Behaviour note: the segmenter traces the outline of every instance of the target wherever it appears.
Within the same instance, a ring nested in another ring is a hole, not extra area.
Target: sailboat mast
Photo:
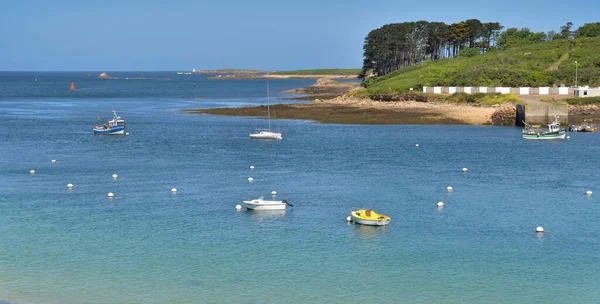
[[[270,101],[269,88],[269,84],[267,81],[267,100],[268,116],[268,131],[271,131],[270,126]]]

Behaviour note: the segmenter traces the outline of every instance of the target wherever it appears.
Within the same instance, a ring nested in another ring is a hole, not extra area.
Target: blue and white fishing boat
[[[94,134],[115,135],[123,135],[125,132],[125,121],[118,116],[116,112],[113,109],[113,119],[106,123],[102,122],[100,123],[95,123],[93,130]]]
[[[565,139],[567,131],[567,129],[561,127],[557,116],[556,115],[554,122],[548,125],[548,130],[543,130],[539,128],[540,127],[535,128],[531,125],[525,122],[524,121],[525,126],[522,131],[522,138],[525,139],[543,140],[556,139]]]

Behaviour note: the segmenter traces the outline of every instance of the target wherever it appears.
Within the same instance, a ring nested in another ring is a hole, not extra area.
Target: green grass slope
[[[578,61],[578,85],[600,86],[600,36],[577,41],[559,40],[516,47],[503,51],[493,51],[471,57],[462,57],[425,62],[415,66],[400,69],[377,79],[370,80],[365,83],[367,87],[363,94],[381,94],[408,91],[410,87],[419,90],[424,86],[479,86],[530,87],[560,85],[572,86],[575,81],[575,61]]]

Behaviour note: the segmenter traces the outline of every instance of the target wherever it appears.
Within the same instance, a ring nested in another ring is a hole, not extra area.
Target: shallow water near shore
[[[308,121],[280,120],[273,122],[283,133],[283,141],[250,141],[248,134],[267,122],[254,118],[180,114],[182,108],[248,105],[265,103],[265,81],[211,81],[183,79],[153,86],[138,82],[98,83],[95,78],[75,83],[78,88],[101,88],[91,96],[63,94],[73,74],[49,74],[47,86],[26,93],[34,78],[26,74],[22,83],[9,89],[10,75],[0,77],[4,90],[0,98],[0,122],[2,130],[0,150],[0,302],[21,303],[348,303],[364,298],[381,303],[599,303],[600,293],[593,283],[600,280],[599,248],[600,210],[598,179],[600,140],[599,134],[571,134],[571,141],[522,141],[519,128],[456,126],[384,126],[320,125]],[[234,207],[246,198],[269,197],[272,190],[295,205],[284,212],[236,212]],[[90,130],[97,114],[108,118],[113,107],[126,120],[129,136],[94,136]],[[345,223],[351,208],[371,208],[392,218],[388,227],[368,227]],[[288,97],[280,91],[312,83],[308,80],[270,80],[273,97]],[[195,101],[193,81],[206,92]],[[534,233],[539,224],[545,228],[545,234]],[[443,201],[446,208],[437,209],[436,202]]]

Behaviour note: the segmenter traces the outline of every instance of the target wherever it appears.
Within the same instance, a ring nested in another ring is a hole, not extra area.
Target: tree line
[[[442,22],[432,22],[422,21],[388,24],[371,31],[364,40],[363,53],[364,58],[362,70],[364,76],[369,70],[376,76],[383,76],[400,68],[414,65],[429,60],[435,60],[460,56],[471,56],[497,49],[506,49],[514,46],[532,43],[536,43],[559,39],[575,39],[581,37],[591,37],[600,36],[600,22],[585,24],[575,31],[572,30],[573,23],[569,22],[562,26],[558,32],[552,31],[547,33],[541,32],[534,32],[527,28],[509,28],[502,32],[503,26],[497,22],[488,22],[484,23],[477,19],[471,19],[448,25]]]

